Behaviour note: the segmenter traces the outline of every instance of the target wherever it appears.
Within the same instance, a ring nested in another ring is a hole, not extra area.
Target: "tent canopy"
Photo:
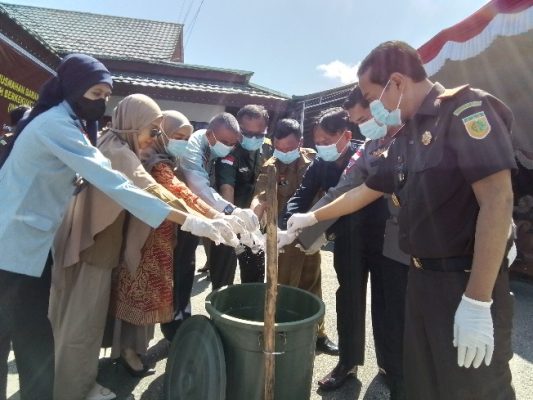
[[[513,139],[516,147],[533,153],[533,0],[493,0],[469,17],[454,26],[442,31],[418,49],[431,80],[438,81],[450,88],[466,83],[489,92],[503,100],[512,110],[515,116],[515,122],[513,130]]]

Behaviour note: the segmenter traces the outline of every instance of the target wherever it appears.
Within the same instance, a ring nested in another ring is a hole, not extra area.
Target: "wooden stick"
[[[278,259],[277,240],[277,222],[278,216],[277,207],[277,175],[275,165],[270,165],[267,170],[268,177],[267,190],[267,231],[266,250],[267,280],[265,296],[264,329],[263,335],[264,339],[265,378],[264,397],[265,400],[274,400],[275,374],[275,319],[278,275],[277,274]]]

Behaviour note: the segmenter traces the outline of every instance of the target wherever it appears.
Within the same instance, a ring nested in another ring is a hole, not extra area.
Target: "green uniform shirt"
[[[226,157],[217,159],[215,167],[215,188],[219,191],[223,183],[234,187],[234,204],[238,207],[245,208],[249,207],[253,197],[256,180],[259,174],[263,159],[260,150],[254,151],[249,151],[244,149],[238,144],[230,154]]]

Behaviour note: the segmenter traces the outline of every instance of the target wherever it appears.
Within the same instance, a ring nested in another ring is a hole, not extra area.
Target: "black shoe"
[[[211,268],[207,265],[204,265],[203,267],[197,270],[200,273],[208,273],[210,269]]]
[[[183,320],[172,320],[172,321],[165,323],[161,323],[160,326],[161,331],[164,337],[171,343],[178,329],[183,322]]]
[[[333,342],[326,336],[322,336],[324,337],[318,337],[316,341],[316,350],[326,354],[332,355],[336,356],[339,355],[339,349],[337,345]]]
[[[141,370],[137,370],[131,367],[127,361],[122,357],[121,356],[118,360],[118,361],[126,370],[131,376],[139,378],[143,377],[150,374],[151,372],[149,367],[143,364],[143,369]]]
[[[390,391],[390,400],[406,400],[406,396],[405,387],[403,380],[404,379],[391,379],[389,383]]]
[[[343,364],[339,363],[333,370],[318,382],[320,388],[325,391],[329,391],[337,389],[341,387],[347,380],[356,376],[357,372],[357,366],[353,366],[349,367]]]

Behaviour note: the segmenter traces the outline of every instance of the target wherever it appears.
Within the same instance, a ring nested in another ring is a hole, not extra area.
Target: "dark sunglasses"
[[[261,139],[265,137],[265,133],[262,132],[260,133],[246,131],[241,129],[241,134],[249,138],[254,138]]]
[[[150,130],[150,136],[153,137],[159,137],[162,133],[162,131],[160,129],[154,128]]]

